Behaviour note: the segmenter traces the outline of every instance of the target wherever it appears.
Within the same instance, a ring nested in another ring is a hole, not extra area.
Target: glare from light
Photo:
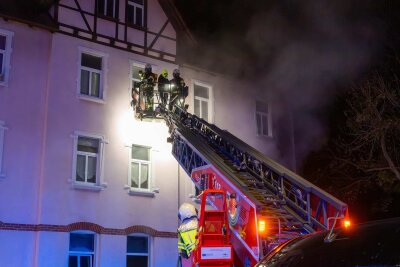
[[[351,225],[351,221],[349,220],[344,220],[343,225],[345,228],[349,228]]]
[[[147,120],[147,121],[135,118],[132,108],[128,109],[122,110],[117,115],[117,129],[118,137],[123,144],[128,147],[134,144],[148,146],[159,155],[163,155],[163,157],[170,158],[171,156],[171,144],[166,142],[169,136],[168,132],[168,128],[165,123],[162,119]]]
[[[259,223],[259,232],[262,233],[266,230],[266,224],[264,220],[260,220]]]

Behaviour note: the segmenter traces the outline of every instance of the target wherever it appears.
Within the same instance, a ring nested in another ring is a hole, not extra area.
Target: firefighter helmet
[[[173,73],[173,77],[175,78],[180,77],[180,71],[178,69],[174,69]]]
[[[161,75],[165,78],[168,78],[168,73],[167,69],[164,68],[162,71]]]
[[[152,68],[151,64],[147,63],[145,66],[145,73],[151,73],[152,72]]]
[[[184,203],[180,206],[178,214],[178,218],[182,221],[186,219],[192,218],[193,217],[197,217],[197,210],[194,206],[194,205],[188,203]]]

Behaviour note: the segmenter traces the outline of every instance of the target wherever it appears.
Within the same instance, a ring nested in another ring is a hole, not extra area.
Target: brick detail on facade
[[[150,227],[142,225],[135,225],[124,229],[106,228],[94,223],[88,222],[76,222],[71,224],[65,225],[61,225],[39,224],[38,225],[32,224],[27,224],[5,223],[0,221],[0,230],[27,231],[39,231],[62,232],[70,232],[80,230],[86,230],[95,232],[99,234],[112,235],[127,235],[135,233],[144,233],[154,237],[167,238],[177,238],[177,233],[164,231],[159,231]]]

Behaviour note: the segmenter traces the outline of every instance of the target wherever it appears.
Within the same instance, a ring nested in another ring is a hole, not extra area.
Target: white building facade
[[[193,200],[194,186],[171,154],[171,144],[167,143],[168,129],[163,120],[141,121],[135,119],[130,102],[130,91],[139,71],[147,62],[153,66],[153,72],[159,74],[164,67],[172,74],[173,69],[179,68],[189,88],[188,110],[231,132],[263,152],[268,152],[275,144],[271,112],[257,96],[249,91],[244,94],[225,77],[176,63],[177,43],[176,18],[171,18],[164,1],[150,0],[61,0],[49,10],[55,22],[56,28],[30,25],[19,19],[0,20],[0,61],[1,65],[0,86],[0,266],[15,267],[52,266],[106,267],[110,266],[161,267],[175,266],[178,255],[176,233],[178,223],[177,210],[181,203]],[[245,127],[237,121],[246,121]]]

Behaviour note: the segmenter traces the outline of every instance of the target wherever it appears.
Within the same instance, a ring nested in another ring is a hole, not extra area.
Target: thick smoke
[[[214,37],[201,57],[208,60],[203,65],[213,67],[217,66],[221,70],[228,71],[240,79],[245,78],[253,84],[265,98],[282,108],[274,108],[274,118],[285,123],[287,111],[291,111],[296,128],[295,136],[298,162],[312,149],[317,149],[325,139],[326,131],[326,122],[321,120],[319,112],[330,104],[339,90],[347,88],[349,84],[359,78],[369,65],[382,40],[382,27],[374,13],[375,7],[373,1],[310,1],[276,1],[272,3],[265,1],[256,1],[258,5],[250,19],[246,21],[244,30],[236,30],[221,27],[218,38]],[[233,14],[232,10],[226,9],[224,14]],[[235,2],[231,5],[236,8]]]

